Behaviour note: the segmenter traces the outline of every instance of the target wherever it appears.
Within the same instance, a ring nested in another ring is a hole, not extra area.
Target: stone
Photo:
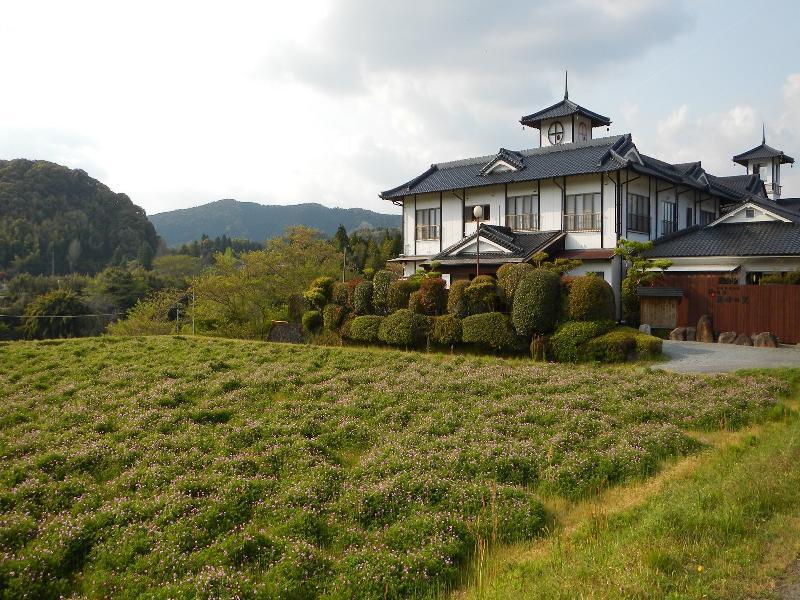
[[[719,334],[718,343],[723,344],[733,344],[737,338],[737,332],[723,332]]]
[[[651,326],[648,324],[641,324],[639,327],[639,331],[645,334],[650,335],[651,335]]]
[[[740,333],[736,338],[733,343],[737,345],[749,346],[753,346],[753,342],[751,339],[751,337],[744,333]]]
[[[696,341],[696,328],[694,327],[686,327],[686,340],[689,341]]]
[[[753,339],[753,345],[757,347],[770,347],[774,348],[778,346],[778,339],[773,333],[769,332],[762,332],[755,335]]]
[[[669,339],[676,341],[686,341],[686,327],[677,327],[670,332]]]
[[[713,343],[715,341],[714,336],[713,324],[710,315],[702,315],[699,320],[696,329],[696,341]]]

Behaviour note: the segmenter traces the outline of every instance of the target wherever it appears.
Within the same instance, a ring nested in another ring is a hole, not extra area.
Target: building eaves
[[[800,256],[800,224],[770,221],[747,223],[721,223],[712,227],[695,227],[655,240],[653,248],[645,252],[645,256],[652,258],[674,258],[736,256]]]
[[[524,116],[520,119],[520,123],[524,125],[539,129],[542,120],[569,116],[573,114],[580,114],[590,120],[593,127],[600,126],[607,126],[611,124],[611,120],[607,117],[583,107],[565,98],[565,99],[537,112]]]
[[[749,160],[761,158],[780,158],[780,164],[794,163],[794,158],[787,155],[784,152],[771,147],[764,143],[763,143],[758,146],[738,155],[733,156],[732,161],[746,167]]]

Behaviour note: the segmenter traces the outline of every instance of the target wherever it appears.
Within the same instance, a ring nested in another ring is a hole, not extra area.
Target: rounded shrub
[[[386,315],[389,311],[388,306],[389,288],[392,282],[397,279],[396,273],[386,270],[379,270],[374,275],[372,280],[373,284],[373,307],[376,314],[381,315]]]
[[[323,319],[319,310],[309,310],[304,313],[302,317],[302,326],[305,331],[309,333],[315,333],[323,326]]]
[[[491,312],[472,315],[462,320],[462,339],[464,343],[471,344],[483,349],[489,349],[502,352],[510,352],[518,348],[518,340],[515,332],[507,316],[498,312]]]
[[[471,283],[467,280],[458,280],[451,283],[447,300],[447,312],[458,318],[463,318],[469,315],[468,306],[466,295],[466,290]]]
[[[355,291],[356,287],[364,281],[362,278],[354,278],[346,282],[347,290],[347,305],[352,311],[354,308],[354,301]]]
[[[373,283],[370,281],[362,281],[355,286],[353,294],[353,310],[356,315],[367,315],[373,313]]]
[[[331,300],[332,302],[341,306],[347,306],[348,291],[348,287],[346,282],[338,281],[333,284],[332,289]]]
[[[512,309],[516,289],[521,280],[528,274],[534,271],[534,267],[529,263],[505,263],[497,270],[497,289],[500,300],[505,304],[508,309]]]
[[[497,289],[495,279],[487,275],[483,275],[475,277],[466,289],[466,295],[469,314],[474,314],[492,312],[495,310],[497,297]]]
[[[379,328],[385,317],[373,315],[362,315],[355,318],[350,324],[347,337],[352,340],[363,343],[377,343]]]
[[[400,309],[385,317],[380,325],[378,339],[387,344],[400,347],[416,347],[424,344],[427,336],[428,319],[408,309]]]
[[[401,279],[391,283],[388,290],[388,309],[390,313],[402,309],[408,308],[410,295],[415,290],[415,286],[408,280]]]
[[[411,293],[409,297],[408,308],[413,312],[420,314],[424,314],[421,302],[419,289]]]
[[[325,328],[331,331],[335,331],[338,330],[348,312],[346,307],[332,303],[328,303],[323,310],[323,324]]]
[[[313,280],[307,291],[303,295],[304,299],[313,307],[321,310],[331,298],[332,290],[334,282],[333,278],[324,275]]]
[[[577,362],[588,359],[586,352],[586,345],[591,339],[609,332],[615,327],[615,323],[609,319],[602,321],[574,321],[563,324],[550,339],[550,351],[553,358],[560,362]]]
[[[419,289],[416,293],[418,294],[419,311],[423,314],[433,316],[443,314],[447,306],[447,293],[446,282],[440,277],[427,277],[421,280]]]
[[[579,321],[595,321],[615,318],[615,300],[612,288],[605,280],[595,275],[586,275],[576,278],[571,282],[568,303],[568,312],[570,320]]]
[[[561,292],[561,284],[559,276],[554,272],[542,269],[534,269],[523,277],[516,288],[512,312],[512,322],[518,334],[526,337],[536,334],[543,334],[551,332],[555,327],[560,312]]]
[[[430,338],[433,343],[442,346],[451,347],[461,342],[462,334],[461,320],[453,315],[449,314],[445,315],[434,317],[430,334]]]

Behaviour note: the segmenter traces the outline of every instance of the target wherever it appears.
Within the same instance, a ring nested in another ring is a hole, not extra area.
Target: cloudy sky
[[[313,201],[332,206],[358,206],[388,212],[397,210],[376,195],[420,173],[432,163],[495,152],[498,147],[525,148],[539,145],[535,130],[523,131],[517,119],[562,98],[564,72],[570,70],[570,98],[613,119],[610,134],[632,132],[639,150],[668,161],[702,160],[705,169],[720,175],[744,172],[729,158],[760,143],[762,121],[766,122],[768,144],[800,156],[800,1],[784,0],[768,3],[723,0],[665,1],[584,0],[479,2],[475,0],[305,0],[301,2],[187,1],[43,1],[3,3],[0,24],[0,55],[4,56],[0,97],[0,160],[21,157],[49,160],[84,170],[153,213],[230,197],[272,205]],[[800,196],[800,160],[797,168],[784,172],[784,195]]]

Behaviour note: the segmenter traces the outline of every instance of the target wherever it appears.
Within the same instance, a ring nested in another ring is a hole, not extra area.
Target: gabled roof
[[[528,260],[535,254],[548,248],[561,241],[563,246],[563,239],[567,233],[560,231],[544,231],[516,232],[507,227],[492,225],[481,225],[480,232],[481,240],[491,243],[493,247],[498,247],[502,250],[480,251],[480,259],[482,263],[491,264],[499,264],[507,262],[523,262]],[[435,261],[447,265],[476,263],[476,252],[462,252],[476,241],[478,232],[476,231],[432,257],[429,262]]]
[[[611,121],[609,118],[582,107],[565,97],[563,100],[544,109],[521,118],[519,122],[523,125],[539,129],[543,120],[579,114],[589,119],[593,127],[610,125]]]
[[[710,227],[725,223],[733,216],[748,208],[754,208],[759,209],[773,218],[777,221],[800,224],[800,215],[796,214],[792,211],[788,211],[773,201],[765,199],[761,200],[750,199],[728,209],[720,217],[709,224]]]
[[[741,197],[745,197],[749,196],[756,197],[767,198],[764,183],[759,176],[754,174],[717,177],[709,174],[708,178],[712,188],[730,190]]]
[[[743,166],[747,166],[749,160],[764,158],[779,158],[781,164],[789,163],[793,163],[794,159],[786,154],[782,151],[775,149],[763,142],[759,146],[733,157],[732,160],[737,163]]]
[[[480,174],[485,175],[491,173],[498,165],[503,164],[507,165],[514,170],[520,170],[525,168],[524,158],[521,153],[509,150],[501,147],[497,154],[481,169]]]
[[[747,223],[720,223],[713,227],[702,227],[696,226],[671,235],[660,238],[654,242],[654,247],[645,253],[646,257],[655,258],[661,257],[668,258],[718,256],[777,256],[800,255],[800,224],[770,221]]]

